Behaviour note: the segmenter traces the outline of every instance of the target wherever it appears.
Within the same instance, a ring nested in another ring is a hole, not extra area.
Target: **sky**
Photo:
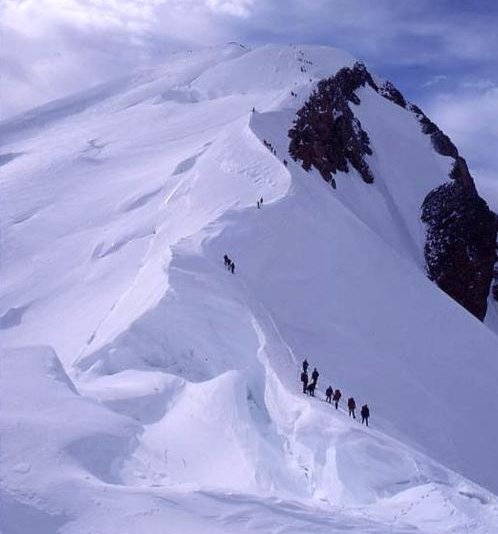
[[[493,195],[496,188],[496,210],[498,202],[498,0],[0,0],[0,118],[6,119],[33,107],[162,60],[171,51],[222,44],[234,40],[249,46],[271,43],[297,43],[322,44],[344,48],[366,63],[369,68],[398,86],[408,99],[416,103],[450,135],[468,161],[481,188]]]

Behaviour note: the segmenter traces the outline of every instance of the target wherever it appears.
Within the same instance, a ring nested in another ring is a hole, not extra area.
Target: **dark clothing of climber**
[[[305,359],[302,363],[302,368],[304,372],[307,372],[309,366],[309,362],[308,364],[307,359]]]
[[[330,385],[326,390],[326,402],[331,403],[332,399],[333,391],[333,389]]]
[[[315,384],[316,385],[319,375],[319,373],[315,367],[311,376],[312,380]]]
[[[350,397],[348,400],[348,406],[349,414],[350,418],[351,416],[355,419],[356,418],[355,415],[356,404],[354,398]]]
[[[338,409],[338,404],[342,395],[339,389],[336,389],[333,396],[334,405],[335,403],[335,408]]]
[[[316,385],[314,382],[312,382],[307,386],[307,390],[310,396],[314,397],[316,395],[314,394]]]
[[[301,374],[301,381],[303,384],[303,393],[306,393],[308,384],[308,375],[304,370]]]
[[[361,410],[362,424],[364,424],[365,423],[367,427],[369,426],[368,423],[368,421],[370,414],[369,408],[367,404],[366,404],[362,406]]]

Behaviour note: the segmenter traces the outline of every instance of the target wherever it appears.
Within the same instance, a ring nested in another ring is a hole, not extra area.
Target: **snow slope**
[[[0,125],[1,148],[2,285],[0,297],[0,332],[2,344],[2,527],[5,532],[246,532],[337,532],[349,529],[364,532],[495,532],[498,526],[497,426],[489,423],[498,406],[493,384],[498,371],[495,334],[430,283],[423,271],[424,230],[418,214],[426,192],[447,179],[449,161],[436,153],[413,116],[367,88],[357,91],[362,102],[355,111],[372,142],[375,183],[367,186],[355,172],[339,175],[335,192],[315,172],[306,173],[287,156],[289,126],[317,80],[355,62],[347,53],[323,47],[266,47],[250,50],[231,44],[223,48],[175,55],[163,66],[38,109]],[[366,429],[321,401],[329,383],[371,407],[373,429]],[[316,400],[302,396],[298,381],[300,362],[305,355],[321,372]],[[220,260],[226,252],[236,263],[235,275],[228,273]],[[276,157],[263,145],[264,138],[276,148]],[[265,205],[258,211],[254,202],[262,196]]]

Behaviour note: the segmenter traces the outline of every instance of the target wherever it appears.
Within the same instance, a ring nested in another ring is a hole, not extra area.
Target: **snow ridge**
[[[287,131],[320,80],[355,62],[347,53],[325,47],[272,45],[251,50],[233,46],[174,55],[163,66],[48,106],[0,125],[4,140],[0,197],[3,234],[2,289],[0,303],[2,346],[2,529],[8,533],[163,533],[166,524],[177,532],[368,532],[493,532],[498,527],[497,478],[496,429],[486,420],[498,407],[494,392],[496,335],[428,281],[422,268],[425,231],[419,215],[423,198],[447,177],[452,162],[435,152],[414,115],[367,87],[359,87],[356,114],[371,143],[372,154],[365,158],[376,180],[366,186],[354,170],[337,173],[335,191],[313,170],[307,173],[289,157]],[[328,384],[371,406],[373,428],[367,429],[321,400]],[[316,400],[301,395],[299,382],[300,362],[305,356],[321,370]],[[223,267],[224,253],[236,261],[234,275]],[[474,393],[461,402],[469,383]]]

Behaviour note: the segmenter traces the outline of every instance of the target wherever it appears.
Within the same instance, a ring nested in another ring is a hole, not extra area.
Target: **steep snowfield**
[[[265,532],[387,532],[495,532],[498,528],[498,504],[492,492],[498,492],[498,430],[492,419],[498,408],[494,385],[498,371],[496,335],[429,282],[423,272],[424,229],[418,215],[426,192],[447,179],[449,161],[435,153],[414,116],[365,88],[357,92],[363,103],[354,110],[371,138],[375,183],[367,186],[355,172],[339,175],[334,191],[314,172],[306,173],[287,156],[289,126],[317,80],[355,61],[344,52],[322,47],[264,47],[250,51],[233,44],[224,48],[174,55],[162,66],[44,107],[0,125],[1,147],[2,286],[0,297],[0,333],[2,340],[2,528],[6,533]],[[373,428],[367,429],[321,401],[329,383],[371,407]],[[321,371],[316,400],[301,395],[298,377],[303,356]],[[225,252],[236,262],[234,276],[222,267]],[[276,148],[276,157],[261,143],[264,138]],[[265,205],[258,211],[255,203],[262,195]]]

